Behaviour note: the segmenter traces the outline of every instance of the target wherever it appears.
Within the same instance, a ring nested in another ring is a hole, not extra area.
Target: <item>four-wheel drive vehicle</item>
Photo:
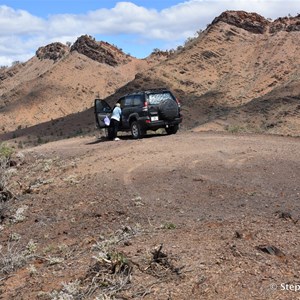
[[[116,103],[120,103],[122,111],[121,120],[119,128],[119,131],[131,131],[132,137],[136,139],[144,136],[147,130],[156,130],[160,128],[165,128],[167,134],[174,134],[177,132],[179,125],[182,121],[182,117],[180,113],[180,104],[172,93],[166,89],[158,89],[156,90],[152,90],[140,91],[128,94],[120,98]],[[96,124],[98,128],[108,128],[108,137],[110,137],[110,127],[105,125],[104,118],[111,115],[112,109],[106,101],[99,99],[95,99],[95,103],[94,108],[95,110]]]

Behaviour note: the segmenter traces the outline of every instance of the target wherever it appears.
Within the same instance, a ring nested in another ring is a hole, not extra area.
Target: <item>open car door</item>
[[[109,127],[105,124],[104,120],[107,116],[110,118],[112,112],[112,108],[109,105],[105,100],[97,99],[95,99],[94,106],[94,110],[95,114],[96,124],[97,128],[105,128]]]

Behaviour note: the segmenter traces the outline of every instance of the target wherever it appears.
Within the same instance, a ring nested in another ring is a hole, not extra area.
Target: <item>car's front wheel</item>
[[[145,133],[141,128],[138,122],[137,121],[133,121],[131,124],[131,132],[132,136],[134,139],[138,139],[143,137]]]

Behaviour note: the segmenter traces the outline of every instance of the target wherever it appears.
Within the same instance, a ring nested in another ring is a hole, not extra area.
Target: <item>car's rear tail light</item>
[[[176,101],[179,108],[180,108],[181,104],[180,106],[180,102],[176,97]]]
[[[142,111],[147,111],[148,109],[148,104],[145,100],[144,105],[142,109]]]

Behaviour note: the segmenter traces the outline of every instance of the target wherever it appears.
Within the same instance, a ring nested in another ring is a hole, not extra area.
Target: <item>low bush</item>
[[[0,143],[0,160],[10,160],[11,156],[13,153],[13,149],[8,145],[4,143]]]
[[[3,202],[5,202],[11,198],[12,197],[12,193],[10,191],[8,187],[9,184],[10,174],[8,171],[9,165],[10,167],[10,162],[11,156],[13,152],[12,148],[7,145],[3,143],[1,144],[0,145],[0,219],[1,221],[3,210],[3,206],[4,208]]]

